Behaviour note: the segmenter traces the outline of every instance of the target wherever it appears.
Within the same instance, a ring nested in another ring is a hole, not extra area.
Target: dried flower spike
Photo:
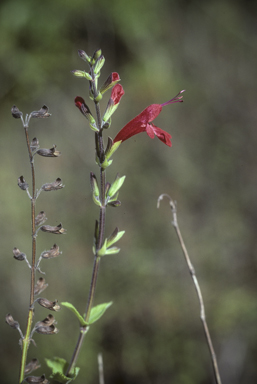
[[[41,189],[45,191],[50,191],[62,189],[65,186],[62,184],[62,180],[59,178],[57,178],[54,182],[50,183],[47,183],[42,186]]]
[[[57,226],[52,226],[48,225],[42,226],[40,228],[41,231],[46,232],[52,233],[55,234],[64,234],[66,231],[67,230],[63,228],[61,223]]]

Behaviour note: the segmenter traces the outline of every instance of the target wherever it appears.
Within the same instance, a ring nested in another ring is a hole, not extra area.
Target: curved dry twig
[[[191,276],[196,290],[199,301],[200,307],[200,316],[203,326],[205,335],[210,353],[216,381],[217,384],[222,384],[221,380],[216,356],[210,334],[206,319],[204,303],[201,291],[196,275],[195,270],[193,266],[188,253],[180,231],[178,223],[177,216],[176,202],[172,200],[168,194],[163,194],[159,196],[157,203],[157,209],[160,205],[160,201],[165,197],[168,197],[173,217],[172,225],[174,226],[177,235],[189,270]]]

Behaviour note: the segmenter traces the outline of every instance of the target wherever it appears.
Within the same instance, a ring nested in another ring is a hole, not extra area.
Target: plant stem
[[[27,145],[29,156],[31,168],[32,187],[31,210],[32,234],[32,255],[31,270],[30,293],[30,302],[28,315],[27,322],[26,332],[24,337],[22,341],[22,352],[20,368],[19,379],[19,383],[21,384],[24,379],[24,374],[26,363],[28,350],[30,342],[30,337],[32,326],[34,311],[34,305],[33,307],[34,299],[35,273],[36,246],[35,227],[35,203],[36,199],[35,180],[35,171],[33,158],[32,153],[30,146],[28,131],[28,126],[26,125],[24,126]]]
[[[105,216],[106,212],[105,199],[105,194],[106,174],[105,169],[101,167],[100,170],[100,199],[101,203],[99,217],[99,232],[98,236],[96,240],[96,253],[94,258],[94,262],[88,298],[84,319],[87,323],[89,320],[91,311],[94,299],[98,274],[100,263],[101,258],[98,253],[102,246],[104,241],[105,225]],[[75,349],[68,368],[65,374],[67,378],[75,367],[85,336],[89,328],[88,325],[84,327],[80,327],[80,331]],[[101,116],[99,104],[98,102],[95,102],[95,106],[97,119],[97,123],[99,131],[96,136],[97,141],[96,146],[99,147],[100,157],[99,155],[100,162],[104,162],[104,149],[102,133],[101,124]],[[94,92],[96,98],[97,92],[94,82],[92,84]],[[93,70],[91,73],[93,78],[94,75]]]
[[[195,270],[192,264],[184,242],[179,228],[177,217],[177,213],[176,206],[175,202],[171,199],[169,195],[163,194],[158,198],[157,207],[159,207],[160,201],[165,195],[169,199],[169,203],[171,207],[173,218],[172,224],[174,227],[180,243],[186,262],[196,290],[200,306],[200,317],[203,325],[204,331],[211,357],[215,378],[216,384],[222,384],[218,367],[217,360],[212,341],[206,319],[204,303],[201,291],[196,275]]]

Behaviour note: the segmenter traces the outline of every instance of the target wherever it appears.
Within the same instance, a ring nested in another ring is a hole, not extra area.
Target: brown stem
[[[164,196],[168,197],[171,208],[173,217],[172,224],[174,227],[180,243],[186,262],[196,290],[200,306],[200,317],[203,325],[204,331],[211,357],[215,378],[216,384],[222,384],[218,367],[217,360],[212,341],[206,319],[204,303],[201,291],[196,275],[195,270],[192,264],[184,242],[180,231],[177,219],[177,215],[176,206],[175,202],[171,199],[169,195],[163,194],[158,198],[157,207],[159,207],[160,203]]]
[[[30,146],[28,131],[28,126],[26,125],[24,126],[27,145],[29,156],[31,168],[32,186],[31,211],[32,233],[32,255],[31,270],[30,293],[30,302],[28,315],[27,322],[26,332],[24,337],[22,341],[22,352],[20,368],[19,379],[20,384],[24,379],[24,374],[26,363],[28,350],[30,342],[30,337],[32,326],[34,311],[34,306],[33,308],[34,300],[35,273],[36,246],[36,241],[35,232],[36,234],[35,225],[35,203],[36,199],[35,178],[35,171],[33,158],[32,153]]]

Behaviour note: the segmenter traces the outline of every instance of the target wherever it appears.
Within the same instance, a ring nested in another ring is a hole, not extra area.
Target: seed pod
[[[53,258],[59,256],[62,252],[59,251],[59,246],[56,244],[54,244],[52,248],[50,250],[46,251],[41,254],[41,257],[47,259]]]
[[[40,376],[42,377],[32,376],[28,376],[24,381],[30,384],[47,384],[51,383],[45,378],[45,375]]]
[[[59,178],[57,178],[54,182],[50,183],[47,183],[42,186],[42,190],[46,191],[50,191],[62,189],[65,186],[62,184],[62,180]]]
[[[31,142],[30,147],[32,152],[39,148],[39,140],[37,138],[33,138],[33,140]]]
[[[19,323],[13,319],[12,315],[11,314],[7,314],[5,319],[6,323],[14,329],[19,329],[20,327]]]
[[[42,277],[40,277],[35,285],[34,290],[34,295],[38,295],[39,294],[44,290],[47,288],[48,284],[45,283],[45,279]]]
[[[44,211],[40,211],[40,213],[36,216],[35,221],[35,225],[37,226],[43,224],[47,219],[46,215]]]
[[[58,226],[54,226],[46,225],[40,227],[40,231],[41,229],[42,231],[51,233],[56,234],[64,234],[66,231],[67,230],[63,228],[61,222]]]
[[[15,118],[21,118],[23,115],[24,114],[20,111],[19,110],[14,104],[13,107],[11,109],[12,116]]]
[[[40,110],[31,112],[30,116],[33,118],[44,118],[52,116],[50,115],[52,114],[48,113],[49,108],[45,105],[43,105],[43,106]]]
[[[13,250],[14,258],[19,261],[22,261],[26,259],[26,257],[25,253],[20,252],[20,250],[19,249],[15,247]]]
[[[43,307],[53,311],[57,311],[60,310],[60,307],[57,300],[53,301],[49,301],[48,299],[43,298],[39,298],[35,301],[40,305]]]
[[[31,360],[25,367],[25,372],[24,370],[25,375],[26,375],[37,369],[41,366],[39,363],[39,361],[35,358]]]
[[[56,150],[56,145],[54,145],[53,148],[47,149],[43,148],[38,150],[37,153],[38,155],[46,157],[57,157],[61,155],[61,152]]]
[[[26,182],[23,176],[20,176],[18,179],[18,186],[23,190],[27,190],[29,186]]]
[[[35,328],[43,326],[49,326],[53,325],[57,323],[53,315],[51,314],[49,314],[45,319],[36,323]]]
[[[49,326],[40,326],[36,328],[35,327],[35,332],[36,332],[40,334],[49,335],[57,334],[60,331],[53,325]]]

